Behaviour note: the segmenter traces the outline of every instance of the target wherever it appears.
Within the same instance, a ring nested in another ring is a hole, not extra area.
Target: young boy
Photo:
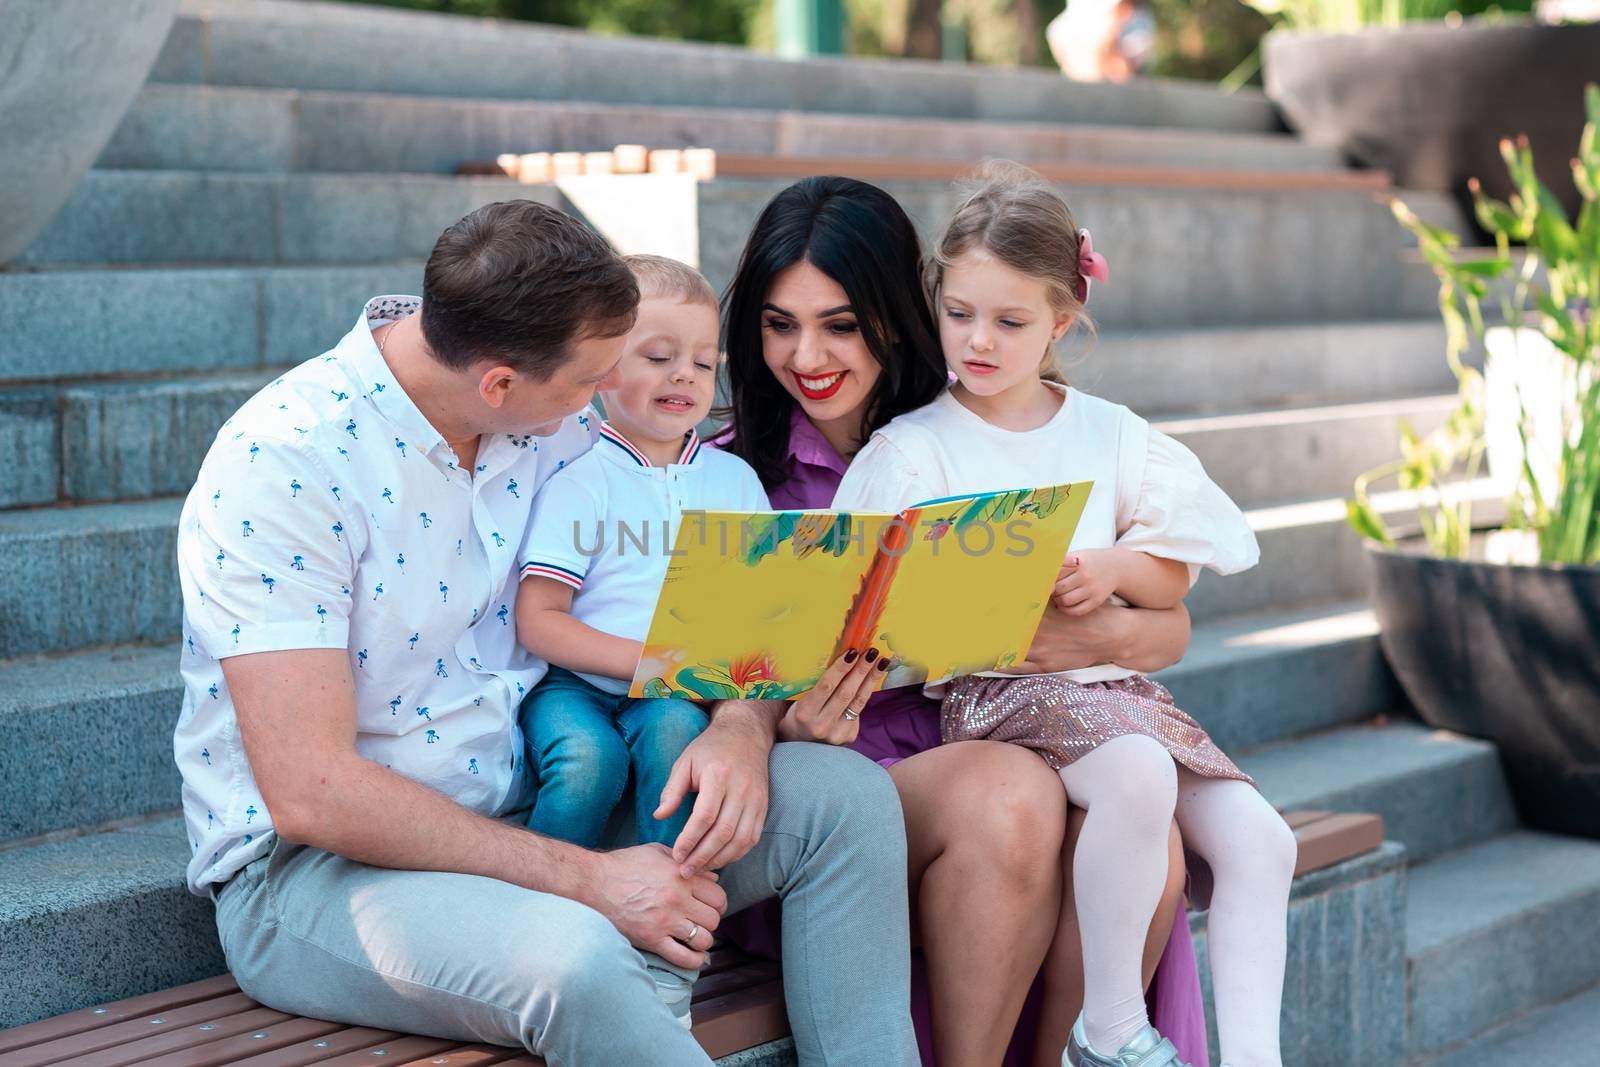
[[[595,848],[632,772],[639,841],[671,845],[683,828],[692,805],[686,800],[670,817],[655,815],[673,762],[708,723],[703,708],[687,700],[629,699],[627,691],[646,635],[681,515],[698,510],[769,510],[768,499],[753,469],[729,453],[702,449],[695,427],[711,409],[719,354],[719,320],[715,294],[700,273],[671,259],[643,255],[626,257],[642,293],[636,323],[626,340],[621,363],[599,389],[608,416],[595,447],[551,477],[537,495],[521,555],[521,578],[516,605],[517,637],[524,647],[550,664],[549,674],[528,694],[519,716],[539,785],[530,830]],[[687,1027],[693,975],[646,955],[659,992]]]

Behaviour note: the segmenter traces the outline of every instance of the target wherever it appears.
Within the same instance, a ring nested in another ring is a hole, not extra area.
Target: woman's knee
[[[944,802],[934,816],[946,820],[950,834],[947,849],[955,848],[1017,879],[1055,878],[1066,825],[1066,793],[1057,777],[1036,753],[1018,746],[989,742],[971,742],[975,749],[958,780],[951,782]]]

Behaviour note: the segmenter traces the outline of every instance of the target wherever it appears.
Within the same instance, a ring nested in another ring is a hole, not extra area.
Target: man
[[[517,647],[511,623],[515,551],[541,481],[591,446],[599,425],[585,405],[616,365],[639,298],[631,273],[599,238],[569,216],[529,201],[482,207],[444,232],[426,265],[422,297],[375,298],[339,345],[270,384],[222,427],[181,516],[178,556],[185,601],[185,705],[174,739],[191,842],[190,889],[216,899],[219,932],[231,968],[246,993],[280,1010],[383,1028],[523,1046],[557,1064],[706,1064],[706,1056],[655,996],[638,948],[685,967],[700,966],[721,913],[776,894],[785,898],[785,974],[791,1021],[802,1062],[897,1064],[917,1062],[909,1018],[904,836],[896,794],[885,775],[855,753],[822,745],[773,744],[779,709],[760,703],[725,702],[676,765],[664,801],[671,806],[696,792],[691,819],[672,851],[654,845],[597,853],[534,835],[518,825],[533,793],[516,724],[517,704],[546,668]]]

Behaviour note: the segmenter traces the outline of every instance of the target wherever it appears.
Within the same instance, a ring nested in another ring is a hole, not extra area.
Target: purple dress
[[[1197,1067],[1209,1067],[1204,1010],[1196,960],[1185,909],[1180,908],[1146,999],[1153,1025],[1175,1044],[1181,1060]],[[858,737],[850,747],[885,767],[940,744],[940,702],[924,697],[919,686],[907,686],[874,693],[862,711]],[[773,509],[828,509],[848,464],[796,406],[792,412],[787,480],[768,489]],[[718,931],[753,953],[777,959],[780,927],[776,898],[726,918]],[[912,981],[913,1013],[923,1064],[934,1067],[927,972],[919,952],[914,953]],[[1031,1061],[1042,983],[1035,980],[1004,1061],[1006,1067],[1021,1067]]]

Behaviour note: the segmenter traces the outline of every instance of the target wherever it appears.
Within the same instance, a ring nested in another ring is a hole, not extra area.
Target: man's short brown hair
[[[712,286],[698,270],[677,260],[653,254],[633,254],[624,257],[624,262],[634,274],[640,290],[641,299],[661,297],[675,299],[682,303],[701,304],[717,311],[718,301]]]
[[[633,327],[640,293],[632,272],[600,236],[569,214],[531,200],[513,200],[481,206],[447,229],[438,240],[425,267],[420,327],[433,356],[449,366],[463,370],[482,360],[498,361],[530,375],[535,381],[546,381],[570,356],[571,345],[581,340],[621,336]]]

